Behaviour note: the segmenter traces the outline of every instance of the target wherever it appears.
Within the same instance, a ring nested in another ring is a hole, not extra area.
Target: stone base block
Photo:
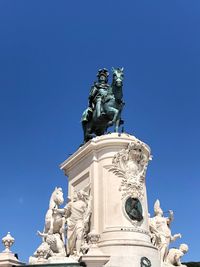
[[[17,259],[13,253],[9,252],[3,252],[1,253],[0,254],[0,267],[10,267],[14,266],[25,265],[25,264],[21,262]]]
[[[81,261],[85,263],[87,267],[102,267],[109,261],[110,257],[111,256],[99,255],[86,255],[82,257]]]
[[[134,245],[136,246],[126,246],[128,247],[120,246],[116,248],[115,247],[114,253],[110,253],[112,254],[109,261],[108,262],[105,266],[106,267],[123,267],[127,266],[142,267],[161,267],[161,264],[159,255],[158,250],[153,247],[148,246],[144,246],[138,245],[140,246]]]

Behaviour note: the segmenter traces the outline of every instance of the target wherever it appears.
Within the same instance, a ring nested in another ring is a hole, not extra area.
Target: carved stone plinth
[[[14,253],[12,253],[10,249],[11,247],[14,243],[15,240],[11,235],[9,231],[8,234],[4,237],[2,238],[2,242],[5,247],[5,248],[1,254],[0,252],[0,267],[10,267],[15,266],[24,265],[24,263],[20,262],[17,258]]]
[[[15,266],[24,265],[24,263],[20,262],[15,256],[13,253],[9,252],[3,252],[1,253],[0,254],[0,267],[10,267]]]
[[[131,135],[113,133],[103,136],[94,138],[76,151],[73,155],[61,164],[61,168],[68,177],[68,192],[70,199],[74,198],[75,192],[86,187],[90,183],[92,199],[92,211],[90,228],[100,235],[100,238],[96,245],[99,251],[99,256],[105,255],[111,257],[106,266],[140,266],[142,257],[146,257],[154,267],[160,267],[160,262],[157,248],[152,245],[150,240],[148,211],[145,178],[148,163],[151,158],[150,149],[147,145]],[[86,255],[87,259],[91,255],[91,263],[93,256],[90,249]]]
[[[103,255],[84,255],[81,259],[81,261],[85,263],[87,267],[102,267],[109,261],[110,257],[111,256],[106,256],[102,254]]]
[[[85,263],[87,267],[101,267],[103,266],[109,261],[110,257],[110,256],[103,254],[99,247],[98,248],[98,244],[100,237],[99,233],[98,235],[93,229],[88,235],[90,248],[88,253],[81,258],[81,261]]]

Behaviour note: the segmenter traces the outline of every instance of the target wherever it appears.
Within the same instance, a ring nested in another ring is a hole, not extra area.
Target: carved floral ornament
[[[121,184],[119,189],[122,193],[122,198],[129,196],[136,198],[142,199],[144,195],[144,189],[143,191],[144,186],[146,171],[149,162],[152,158],[145,144],[138,140],[139,141],[129,143],[128,147],[122,150],[115,155],[112,162],[112,166],[109,170],[117,176],[121,178]]]

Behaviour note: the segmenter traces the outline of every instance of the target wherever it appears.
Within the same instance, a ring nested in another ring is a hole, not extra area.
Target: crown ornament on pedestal
[[[5,251],[4,249],[3,252],[10,253],[11,251],[10,249],[13,244],[14,244],[15,240],[11,235],[9,231],[6,236],[2,238],[2,242],[5,247]]]

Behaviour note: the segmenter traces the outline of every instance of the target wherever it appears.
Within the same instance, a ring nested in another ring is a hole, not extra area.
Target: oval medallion
[[[127,214],[131,220],[137,220],[139,222],[143,219],[142,210],[142,206],[140,201],[138,200],[140,199],[130,197],[126,200],[125,205],[125,210]]]

